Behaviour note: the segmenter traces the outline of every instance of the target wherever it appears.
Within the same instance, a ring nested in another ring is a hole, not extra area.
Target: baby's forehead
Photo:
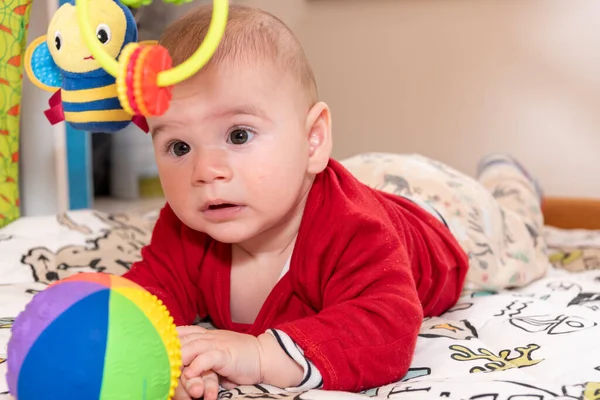
[[[303,92],[315,103],[317,96],[316,85],[311,67],[301,45],[292,32],[284,23],[272,15],[256,9],[238,5],[231,5],[228,22],[225,32],[217,50],[210,60],[206,70],[212,67],[232,73],[238,72],[243,68],[244,76],[248,75],[246,68],[257,73],[255,79],[261,79],[265,71],[272,75],[267,79],[278,80],[289,77],[300,85],[299,91]],[[173,64],[177,65],[189,59],[201,44],[207,32],[212,13],[211,8],[206,6],[200,6],[167,28],[160,43],[167,48],[173,59]]]
[[[151,124],[170,124],[179,121],[197,120],[210,121],[228,121],[233,122],[243,120],[249,121],[260,120],[269,122],[293,119],[303,121],[310,106],[302,92],[300,84],[289,75],[281,73],[276,77],[272,67],[257,68],[238,64],[234,66],[220,65],[212,65],[185,81],[176,85],[173,89],[170,109],[163,117],[153,118]]]
[[[292,100],[296,98],[306,101],[307,94],[303,85],[296,75],[282,68],[275,63],[268,60],[258,60],[239,63],[222,59],[220,63],[212,63],[187,80],[173,87],[173,99],[183,99],[192,97],[201,98],[208,102],[219,102],[226,101],[230,103],[264,103],[271,100],[278,101]]]

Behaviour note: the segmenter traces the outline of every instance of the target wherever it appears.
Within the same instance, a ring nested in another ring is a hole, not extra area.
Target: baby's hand
[[[182,373],[182,384],[192,398],[198,398],[203,396],[207,400],[215,399],[218,391],[218,381],[216,375],[224,378],[223,387],[248,384],[256,384],[261,382],[260,343],[256,337],[223,330],[210,330],[197,326],[177,327],[181,343],[182,363],[184,367]]]
[[[189,379],[183,376],[180,379],[174,395],[173,400],[191,400],[202,397],[207,400],[216,400],[218,396],[219,386],[219,379],[217,374],[211,371],[207,371],[196,377]]]

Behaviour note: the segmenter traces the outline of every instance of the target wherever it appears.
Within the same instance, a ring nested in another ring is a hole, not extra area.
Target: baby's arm
[[[271,329],[265,334],[259,336],[259,339],[270,341],[272,358],[265,357],[263,363],[264,375],[264,383],[283,388],[297,392],[321,388],[323,384],[322,376],[319,371],[311,361],[305,357],[302,349],[284,332],[279,330]],[[278,364],[287,366],[285,370],[278,368]]]
[[[313,301],[322,301],[321,311],[317,315],[275,326],[274,332],[284,332],[302,350],[303,354],[316,368],[322,377],[324,389],[335,390],[357,391],[387,384],[400,379],[406,374],[413,356],[423,314],[405,247],[400,241],[397,234],[388,227],[375,221],[362,221],[354,227],[347,227],[352,234],[341,237],[331,246],[332,252],[343,249],[336,262],[331,263],[330,270],[320,271],[317,276],[312,277],[314,283],[306,294]],[[310,290],[321,292],[318,296]]]
[[[122,276],[138,284],[160,299],[170,312],[176,325],[190,325],[197,316],[198,290],[195,284],[198,280],[199,251],[194,250],[203,248],[203,242],[196,243],[191,240],[183,225],[167,204],[161,211],[158,219],[155,225],[149,245],[141,249],[142,260],[133,264],[132,268]]]
[[[222,379],[221,383],[226,387],[230,383],[237,385],[264,383],[280,387],[298,386],[301,382],[303,377],[302,367],[289,356],[273,335],[266,333],[257,337],[250,335],[224,330],[208,330],[199,326],[186,326],[177,328],[180,337],[183,369],[182,381],[192,386],[187,388],[190,396],[197,397],[206,396],[207,384],[198,378],[207,371],[215,371]]]
[[[283,388],[298,387],[303,383],[306,367],[302,365],[306,362],[295,345],[287,335],[273,331],[260,335],[258,338],[261,350],[261,383]],[[287,344],[282,342],[287,340]]]

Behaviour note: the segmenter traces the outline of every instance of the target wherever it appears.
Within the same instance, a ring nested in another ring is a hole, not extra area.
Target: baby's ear
[[[32,83],[41,89],[50,92],[54,92],[61,87],[62,79],[62,75],[61,71],[54,61],[47,45],[45,35],[35,39],[27,48],[24,58],[25,69],[28,76]]]
[[[327,167],[332,151],[331,113],[328,106],[323,102],[317,102],[311,109],[308,114],[306,122],[306,126],[308,134],[309,155],[308,172],[313,174],[317,174],[321,172]]]

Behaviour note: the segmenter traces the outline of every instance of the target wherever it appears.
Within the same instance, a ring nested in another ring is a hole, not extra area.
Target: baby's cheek
[[[173,209],[178,213],[186,213],[195,211],[194,204],[194,199],[190,193],[190,185],[185,185],[182,179],[178,181],[174,179],[171,179],[162,183],[162,188],[166,199]]]
[[[177,182],[172,179],[166,178],[161,177],[161,184],[163,191],[165,195],[170,201],[177,202],[179,195],[180,190],[181,192],[180,186]]]
[[[159,175],[163,189],[167,190],[180,191],[191,185],[190,174],[189,170],[183,165],[178,165],[177,163],[169,162],[162,163],[157,163],[158,167]]]

